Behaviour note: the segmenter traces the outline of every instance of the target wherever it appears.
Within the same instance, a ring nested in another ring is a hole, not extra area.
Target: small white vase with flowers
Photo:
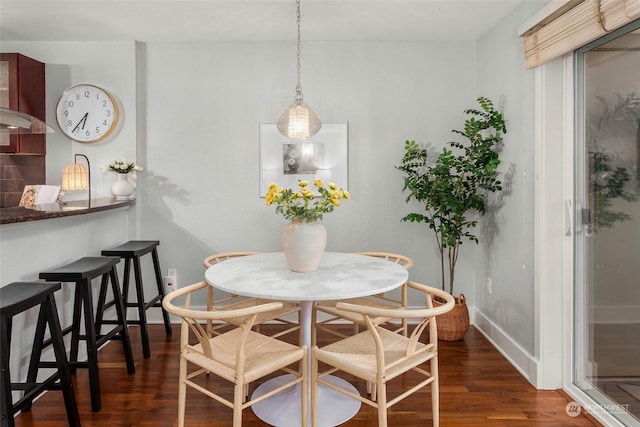
[[[109,171],[116,173],[117,180],[112,185],[112,194],[115,196],[116,200],[126,200],[131,198],[131,196],[135,190],[135,186],[130,178],[135,178],[136,172],[144,170],[133,161],[129,161],[125,159],[116,159],[109,164],[106,169]]]
[[[298,180],[298,190],[281,187],[274,183],[270,184],[265,196],[267,206],[276,204],[276,212],[281,214],[291,222],[284,226],[282,234],[282,245],[286,260],[291,270],[297,272],[311,272],[316,270],[320,263],[326,246],[327,236],[326,228],[321,222],[324,214],[332,212],[336,207],[341,205],[341,200],[348,200],[350,196],[349,192],[331,183],[326,187],[321,179],[316,178],[313,182],[314,190],[310,188],[308,181]]]

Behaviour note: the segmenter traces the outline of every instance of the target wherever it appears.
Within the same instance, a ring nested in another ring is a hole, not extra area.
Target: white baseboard
[[[471,318],[471,322],[494,346],[532,385],[536,386],[536,378],[538,378],[538,373],[539,365],[538,360],[531,355],[517,343],[503,330],[474,307],[469,307]]]

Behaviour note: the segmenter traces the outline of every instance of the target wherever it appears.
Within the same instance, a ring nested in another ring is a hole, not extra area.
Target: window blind
[[[583,46],[598,38],[631,22],[640,17],[640,0],[586,0],[570,3],[570,7],[562,13],[538,24],[524,33],[524,50],[525,66],[529,69]]]

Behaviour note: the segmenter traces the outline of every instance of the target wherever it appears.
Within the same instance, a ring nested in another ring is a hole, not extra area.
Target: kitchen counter
[[[38,205],[30,207],[10,207],[0,208],[0,224],[6,224],[19,223],[47,219],[89,214],[91,213],[124,208],[127,208],[135,204],[135,199],[125,200],[116,200],[115,197],[106,197],[104,198],[91,199],[90,203],[86,200]]]

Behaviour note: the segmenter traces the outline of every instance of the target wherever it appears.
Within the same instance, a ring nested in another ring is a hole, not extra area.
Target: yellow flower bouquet
[[[350,196],[349,192],[338,187],[333,183],[329,183],[326,188],[321,179],[317,178],[312,181],[318,196],[316,199],[316,192],[310,188],[308,181],[298,180],[299,189],[295,190],[289,188],[281,187],[274,183],[270,184],[265,197],[267,206],[274,204],[276,205],[276,213],[280,213],[287,219],[292,221],[296,220],[302,222],[310,222],[322,219],[324,214],[332,212],[338,206],[340,206],[342,199],[349,200]]]

